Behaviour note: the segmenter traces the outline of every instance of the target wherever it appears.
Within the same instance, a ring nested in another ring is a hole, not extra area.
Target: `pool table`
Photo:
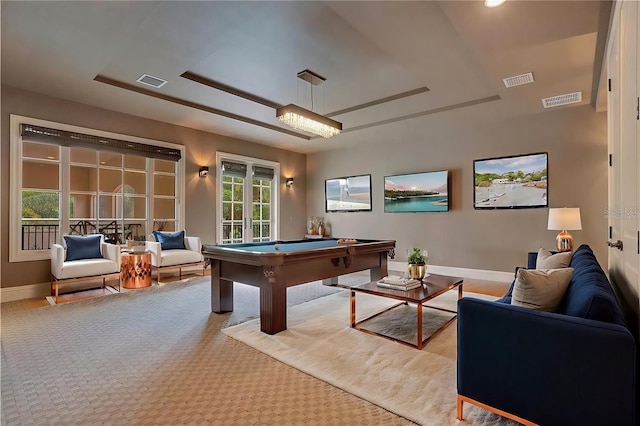
[[[317,280],[322,280],[326,283],[337,284],[337,276],[367,269],[371,269],[371,280],[379,279],[387,275],[387,256],[394,258],[395,240],[370,240],[358,239],[356,243],[342,244],[335,237],[318,240],[295,240],[215,245],[202,245],[202,254],[211,264],[211,294],[212,312],[221,313],[233,311],[233,281],[260,287],[260,309],[261,331],[268,334],[275,334],[286,329],[287,288]]]

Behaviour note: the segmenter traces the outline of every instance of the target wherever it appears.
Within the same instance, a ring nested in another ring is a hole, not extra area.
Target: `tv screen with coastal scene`
[[[384,211],[388,213],[409,212],[424,212],[449,211],[449,176],[448,171],[435,171],[410,174],[387,176],[384,179]]]
[[[371,175],[363,175],[357,176],[328,179],[325,182],[325,212],[343,212],[372,211],[371,190]]]
[[[474,160],[474,185],[475,189],[474,208],[479,209],[502,209],[548,207],[547,153],[530,154],[498,158]]]

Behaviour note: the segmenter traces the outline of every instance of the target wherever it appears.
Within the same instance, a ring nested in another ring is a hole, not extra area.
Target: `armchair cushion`
[[[186,249],[184,241],[185,230],[183,230],[170,233],[156,231],[152,232],[156,241],[160,243],[162,250],[181,249],[183,250]]]
[[[66,253],[66,261],[72,261],[77,260],[102,258],[101,246],[102,240],[102,235],[97,234],[83,236],[69,235],[63,235],[67,248]]]

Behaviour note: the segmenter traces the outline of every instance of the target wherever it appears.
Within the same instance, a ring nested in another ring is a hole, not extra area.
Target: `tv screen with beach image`
[[[478,209],[527,208],[548,207],[547,152],[499,158],[474,160],[474,176],[475,194],[474,207]]]
[[[325,202],[326,212],[341,212],[372,211],[371,194],[371,175],[358,176],[329,179],[325,181]]]
[[[384,179],[384,211],[388,213],[415,212],[436,212],[449,210],[449,204],[448,171],[436,171],[401,175],[387,176]]]

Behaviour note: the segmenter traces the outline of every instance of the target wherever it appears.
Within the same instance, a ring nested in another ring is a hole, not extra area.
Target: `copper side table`
[[[152,269],[150,252],[144,252],[140,253],[121,253],[121,284],[124,288],[133,289],[152,286],[152,280],[151,275]]]

